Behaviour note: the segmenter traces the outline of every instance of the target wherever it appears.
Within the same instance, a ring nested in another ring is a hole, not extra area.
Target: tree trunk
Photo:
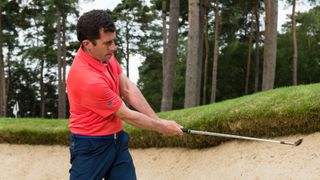
[[[200,44],[199,36],[200,34],[199,29],[200,23],[199,18],[199,8],[200,0],[189,0],[189,12],[188,19],[189,23],[188,44],[188,55],[186,67],[186,73],[185,94],[185,98],[184,107],[187,108],[197,106],[200,104],[200,99],[199,94],[200,88],[199,75],[199,71],[202,67],[198,65],[201,64],[199,57],[200,49],[199,50]]]
[[[199,66],[197,78],[198,78],[197,81],[199,84],[200,88],[197,92],[196,96],[199,97],[199,105],[201,105],[202,104],[201,99],[202,95],[203,83],[203,78],[204,60],[203,56],[204,52],[204,31],[204,25],[205,7],[205,0],[200,0],[199,13],[199,59]]]
[[[203,34],[204,38],[205,58],[204,66],[203,81],[203,87],[202,100],[202,104],[206,104],[207,94],[207,87],[208,71],[209,53],[209,48],[208,31],[208,15],[207,11],[208,5],[208,0],[205,0],[204,3],[205,8],[204,9],[204,30]]]
[[[61,13],[58,9],[57,14],[57,53],[58,71],[58,118],[63,118],[63,112],[62,107],[63,109],[62,102],[62,59],[61,61],[62,55],[61,38]]]
[[[45,93],[44,86],[44,77],[43,79],[44,73],[44,59],[41,59],[40,64],[40,100],[41,98],[40,103],[41,117],[44,118],[45,116],[45,95],[44,91]]]
[[[165,111],[164,106],[166,105],[164,104],[166,100],[164,99],[165,97],[164,95],[165,89],[166,83],[165,85],[166,79],[165,81],[166,76],[166,72],[167,72],[166,68],[167,46],[167,39],[168,41],[167,33],[167,29],[166,25],[167,25],[166,15],[166,11],[167,7],[166,0],[162,0],[162,28],[163,46],[162,63],[162,74],[163,80],[162,95],[161,106],[160,111]]]
[[[252,45],[253,33],[253,23],[254,25],[253,18],[253,13],[251,13],[251,18],[249,34],[248,51],[247,63],[246,72],[245,86],[244,95],[247,95],[248,93],[249,85],[251,64]]]
[[[66,59],[67,55],[66,40],[66,15],[63,15],[62,20],[62,65],[62,74],[61,91],[61,110],[62,114],[61,118],[66,118]]]
[[[44,56],[40,59],[40,115],[43,119],[45,116],[45,97],[44,80],[44,66],[45,56]],[[36,47],[39,48],[40,46],[39,44],[40,40],[39,35],[40,37],[40,29],[37,29],[37,36],[36,40],[37,42]],[[36,27],[40,27],[41,26],[40,23],[36,23]]]
[[[178,37],[179,17],[180,1],[178,0],[173,0],[175,1],[170,1],[170,23],[169,32],[168,45],[167,58],[165,61],[165,68],[166,74],[164,74],[164,80],[162,100],[161,107],[161,111],[167,111],[172,109],[173,97],[174,87],[173,85],[175,77],[176,60],[177,56]]]
[[[276,64],[277,42],[277,29],[278,7],[278,1],[270,0],[265,0],[265,10],[266,14],[265,23],[265,32],[264,53],[264,59],[263,76],[262,89],[263,91],[271,89],[273,89],[274,85],[275,74]]]
[[[298,54],[297,45],[296,28],[296,18],[295,14],[296,4],[296,0],[292,0],[292,33],[292,45],[293,49],[292,53],[292,75],[293,85],[297,85],[297,68]]]
[[[219,53],[219,49],[220,31],[220,21],[219,4],[219,0],[215,0],[215,28],[214,53],[213,65],[212,74],[212,83],[211,90],[212,88],[211,94],[211,98],[210,102],[213,103],[216,101],[216,93],[217,75],[217,70]]]
[[[164,79],[166,72],[166,65],[165,67],[166,63],[167,49],[167,33],[166,22],[167,24],[166,19],[166,0],[162,0],[162,30],[163,44],[163,48],[162,61],[163,79]]]
[[[254,92],[258,92],[259,87],[259,83],[260,77],[259,79],[260,73],[260,51],[259,47],[260,39],[260,25],[259,14],[260,0],[258,0],[256,1],[255,14],[256,23],[255,21],[256,32],[255,35],[256,53],[255,62],[256,60],[255,69],[255,83]]]
[[[7,116],[8,107],[7,109],[7,104],[9,97],[9,92],[11,77],[11,69],[10,71],[11,64],[11,60],[10,62],[11,56],[12,51],[13,53],[13,48],[10,48],[7,53],[7,73],[6,84],[5,82],[6,86],[6,90],[5,94],[6,94],[5,98],[6,110],[6,114]]]
[[[129,79],[129,55],[130,57],[129,49],[130,51],[129,46],[130,40],[129,35],[130,31],[129,24],[128,22],[126,25],[126,50],[125,59],[127,64],[126,65],[127,76]]]
[[[6,88],[5,75],[5,71],[3,58],[3,54],[2,47],[3,49],[2,34],[2,4],[0,4],[0,117],[6,117],[7,108],[6,97]]]

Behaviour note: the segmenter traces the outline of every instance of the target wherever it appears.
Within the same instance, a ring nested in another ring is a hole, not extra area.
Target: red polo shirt
[[[72,133],[82,135],[93,136],[110,135],[123,129],[122,122],[114,113],[119,109],[122,103],[119,93],[119,79],[118,75],[123,71],[113,54],[107,65],[96,60],[85,52],[80,47],[75,57],[68,74],[67,83],[67,91],[70,108],[70,117],[69,128]]]

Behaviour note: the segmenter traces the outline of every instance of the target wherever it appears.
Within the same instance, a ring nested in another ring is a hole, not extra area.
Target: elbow
[[[121,112],[116,112],[116,114],[115,115],[119,117],[121,120],[125,120],[129,119],[130,116],[128,111],[119,111]]]
[[[121,92],[121,94],[123,98],[127,103],[132,104],[132,103],[134,100],[134,98],[139,97],[139,91],[136,90],[136,89],[133,89],[129,90],[125,90]]]
[[[122,120],[127,121],[125,122],[130,121],[131,118],[132,120],[132,116],[133,118],[135,114],[134,111],[133,111],[128,108],[127,108],[125,104],[122,104],[122,105],[119,110],[114,114]]]

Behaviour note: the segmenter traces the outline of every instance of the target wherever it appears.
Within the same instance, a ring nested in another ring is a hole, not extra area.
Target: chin
[[[104,63],[108,63],[110,59],[111,58],[103,58],[102,61]]]

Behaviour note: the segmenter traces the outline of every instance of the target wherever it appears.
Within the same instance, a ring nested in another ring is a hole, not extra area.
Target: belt
[[[89,136],[85,135],[73,134],[72,132],[71,137],[83,139],[117,139],[117,137],[124,131],[120,131],[118,132],[113,134],[100,136]]]

